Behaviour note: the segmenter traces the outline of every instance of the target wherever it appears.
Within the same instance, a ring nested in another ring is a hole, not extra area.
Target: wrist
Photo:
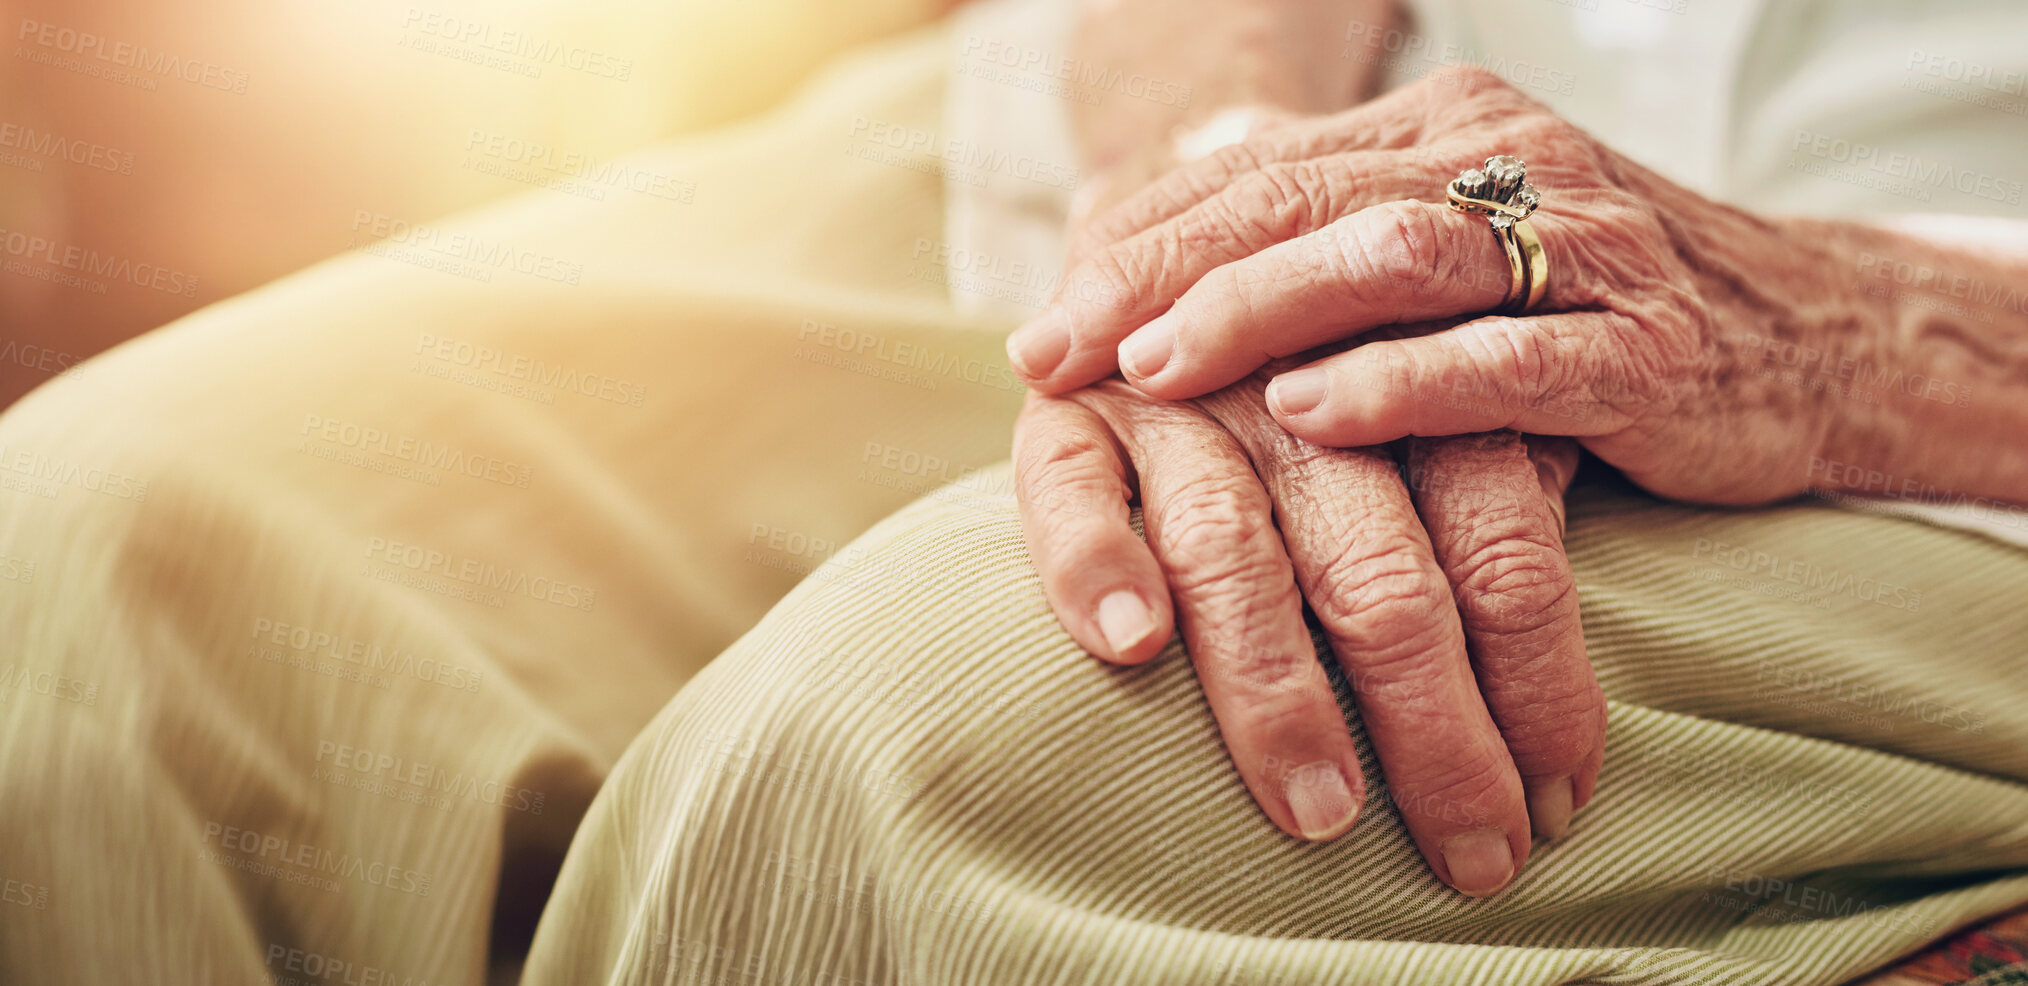
[[[1178,134],[1201,131],[1233,110],[1260,110],[1286,117],[1316,115],[1339,111],[1370,96],[1378,75],[1374,66],[1346,57],[1343,39],[1350,21],[1392,24],[1399,16],[1393,0],[1088,0],[1080,8],[1070,48],[1075,63],[1091,73],[1162,81],[1145,99],[1111,93],[1097,101],[1073,100],[1070,109],[1087,170],[1109,170],[1152,145],[1168,151]]]
[[[1839,330],[1816,364],[1815,375],[1837,406],[1809,468],[1810,486],[1869,496],[1911,500],[2028,500],[2028,302],[2023,302],[2023,271],[2004,263],[1901,234],[1857,224],[1799,221],[1789,224],[1794,234],[1824,246],[1831,294],[1822,301],[1823,320]]]

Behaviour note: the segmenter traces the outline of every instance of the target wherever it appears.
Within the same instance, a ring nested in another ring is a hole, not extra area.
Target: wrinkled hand
[[[1562,495],[1577,462],[1575,445],[1503,434],[1409,443],[1407,475],[1385,449],[1324,449],[1287,435],[1262,409],[1265,373],[1199,400],[1174,403],[1149,399],[1116,379],[1054,397],[1031,393],[1015,432],[1017,490],[1027,535],[1048,599],[1069,633],[1091,653],[1122,665],[1144,662],[1162,652],[1176,623],[1243,782],[1276,826],[1299,837],[1326,841],[1351,829],[1366,792],[1354,746],[1304,622],[1306,598],[1350,682],[1394,804],[1438,877],[1469,895],[1504,888],[1528,856],[1531,834],[1557,837],[1589,797],[1604,754],[1605,704],[1584,654],[1573,578],[1561,547]],[[1130,525],[1130,502],[1142,504],[1146,543]]]
[[[1765,375],[1769,347],[1797,346],[1864,362],[1883,329],[1853,326],[1850,312],[1833,304],[1832,261],[1804,235],[1700,198],[1623,159],[1484,70],[1461,67],[1336,115],[1275,129],[1172,172],[1090,224],[1060,301],[1009,339],[1010,358],[1032,388],[1056,394],[1121,371],[1150,396],[1179,399],[1205,394],[1247,376],[1273,357],[1301,353],[1382,325],[1465,318],[1497,307],[1510,281],[1508,262],[1484,217],[1452,211],[1441,202],[1448,180],[1497,153],[1521,155],[1544,199],[1531,221],[1550,260],[1548,294],[1530,317],[1478,317],[1417,336],[1356,346],[1276,378],[1267,398],[1276,420],[1297,436],[1328,446],[1367,446],[1411,435],[1450,435],[1503,429],[1572,437],[1655,493],[1706,502],[1755,503],[1791,495],[1809,486],[1808,467],[1837,421],[1827,394]]]

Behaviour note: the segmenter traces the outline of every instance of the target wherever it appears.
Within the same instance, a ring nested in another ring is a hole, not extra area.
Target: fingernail
[[[1267,392],[1268,400],[1284,415],[1295,415],[1309,411],[1322,402],[1327,388],[1327,371],[1313,367],[1296,370],[1277,377],[1271,382]]]
[[[1067,320],[1059,310],[1052,310],[1017,329],[1007,340],[1007,355],[1015,370],[1026,378],[1039,379],[1053,372],[1066,355],[1070,342]]]
[[[1102,598],[1097,610],[1097,620],[1102,634],[1116,657],[1123,657],[1153,634],[1156,628],[1152,611],[1136,592],[1121,588]]]
[[[1359,814],[1359,808],[1339,767],[1328,761],[1320,761],[1293,771],[1285,781],[1284,793],[1303,837],[1312,841],[1328,841],[1341,836],[1353,826]]]
[[[1574,786],[1571,776],[1563,776],[1529,787],[1526,794],[1531,823],[1536,836],[1552,840],[1561,838],[1567,831],[1575,809]]]
[[[1514,876],[1514,861],[1507,835],[1502,831],[1490,828],[1477,830],[1454,837],[1443,844],[1441,851],[1454,888],[1470,896],[1486,896],[1504,887]]]
[[[1146,378],[1159,373],[1169,360],[1174,348],[1175,334],[1171,315],[1165,314],[1151,321],[1131,335],[1120,345],[1119,354],[1122,366],[1136,377]]]

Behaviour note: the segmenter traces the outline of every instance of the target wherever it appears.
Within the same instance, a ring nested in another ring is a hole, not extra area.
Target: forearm
[[[1836,316],[1854,340],[1850,346],[1830,347],[1808,367],[1795,367],[1808,383],[1842,399],[1819,454],[1810,464],[1812,487],[1904,499],[1989,499],[2028,504],[2028,259],[1985,251],[1947,246],[1903,233],[1850,223],[1795,221],[1799,241],[1819,244],[1850,309]]]

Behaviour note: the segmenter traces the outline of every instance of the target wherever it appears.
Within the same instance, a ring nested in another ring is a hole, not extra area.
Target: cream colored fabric
[[[696,181],[694,201],[543,194],[329,263],[125,346],[0,415],[0,982],[475,983],[516,948],[558,857],[573,851],[525,982],[1291,982],[1584,980],[1830,981],[1961,920],[2025,899],[2022,560],[2000,546],[1899,521],[1812,509],[1718,516],[1592,494],[1572,528],[1593,645],[1615,712],[1610,771],[1570,842],[1542,856],[1513,895],[1472,905],[1434,888],[1378,797],[1350,841],[1306,849],[1269,832],[1234,781],[1183,663],[1116,673],[1077,654],[1040,605],[998,470],[1019,393],[998,354],[1004,325],[954,315],[933,250],[943,220],[934,161],[878,146],[874,125],[934,128],[949,37],[936,29],[855,56],[770,119],[641,155],[639,165]],[[1858,916],[1817,922],[1825,902],[1746,918],[1737,890],[1816,872]],[[1781,577],[1758,576],[1754,553],[1866,577],[1797,604]],[[1876,602],[1882,580],[1922,594],[1918,618]],[[955,480],[956,487],[846,544],[908,501]]]
[[[968,467],[1003,458],[1020,391],[1003,364],[999,327],[958,320],[913,257],[941,222],[935,176],[844,153],[857,119],[933,120],[940,104],[942,35],[930,34],[853,59],[771,119],[631,158],[633,167],[694,182],[692,201],[617,193],[600,202],[542,191],[428,234],[398,230],[384,247],[338,259],[144,337],[31,395],[0,419],[0,983],[347,981],[313,973],[327,961],[433,984],[483,980],[495,886],[537,894],[609,764],[674,691],[813,567],[875,521]]]

